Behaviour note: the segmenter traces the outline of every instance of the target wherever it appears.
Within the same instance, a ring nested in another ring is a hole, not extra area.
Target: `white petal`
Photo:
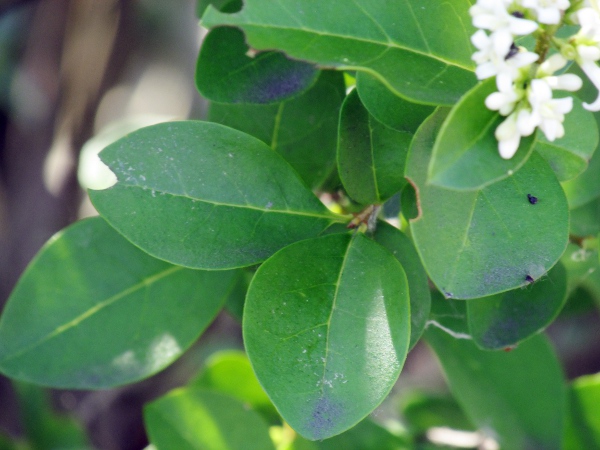
[[[567,63],[567,61],[561,54],[557,53],[551,56],[543,62],[540,66],[539,70],[545,74],[550,75],[563,68]]]
[[[584,62],[579,64],[581,68],[587,76],[597,89],[600,89],[600,69],[595,63],[591,62]],[[591,104],[583,103],[583,107],[587,110],[592,111],[600,111],[600,94],[597,99]]]
[[[497,69],[493,63],[489,62],[487,62],[476,67],[475,73],[478,79],[481,80],[492,77],[492,76],[496,75],[497,71]]]
[[[567,97],[565,98],[556,99],[552,101],[552,106],[556,113],[564,115],[568,113],[572,110],[573,104],[573,97]]]
[[[517,120],[517,128],[522,136],[528,136],[532,134],[536,126],[540,123],[540,119],[539,115],[527,110],[523,109],[518,113]]]
[[[514,155],[519,147],[520,141],[521,136],[517,133],[509,139],[501,141],[499,141],[499,145],[498,147],[500,155],[503,159],[511,159]]]
[[[495,92],[491,94],[485,99],[485,104],[488,109],[493,110],[499,110],[504,104],[505,106],[505,96],[499,92]]]
[[[486,48],[489,44],[490,40],[486,32],[480,29],[475,33],[471,36],[471,41],[476,48],[481,49]]]
[[[519,134],[516,125],[517,116],[515,112],[508,117],[496,128],[495,133],[495,137],[500,141],[511,139],[515,134]]]
[[[508,30],[501,30],[493,32],[490,38],[492,40],[494,51],[501,57],[506,57],[508,53],[513,42],[513,37]]]
[[[583,45],[577,45],[577,52],[580,58],[584,60],[591,61],[597,61],[600,57],[600,48],[595,46]]]
[[[547,77],[545,79],[548,84],[552,89],[557,90],[576,91],[580,89],[582,85],[582,81],[580,77],[574,74],[565,74],[557,76]]]
[[[509,28],[510,32],[516,35],[526,35],[531,33],[538,28],[538,24],[533,21],[525,19],[520,19],[516,18],[509,22]]]
[[[545,24],[558,24],[560,21],[560,11],[556,8],[537,8],[538,17],[538,21]]]

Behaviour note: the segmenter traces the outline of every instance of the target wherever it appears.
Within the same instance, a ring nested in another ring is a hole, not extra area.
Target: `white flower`
[[[477,3],[470,8],[470,13],[472,17],[472,23],[477,28],[486,29],[493,32],[502,30],[510,32],[513,35],[526,35],[536,30],[539,26],[536,22],[522,18],[512,14],[508,11],[508,7],[512,4],[512,0],[477,0]]]
[[[538,21],[545,24],[559,24],[561,20],[561,13],[569,8],[570,4],[569,0],[521,0],[521,6],[534,10],[537,16]]]
[[[551,56],[540,65],[536,73],[536,78],[544,80],[552,90],[557,90],[576,91],[580,89],[582,85],[582,81],[580,77],[574,74],[568,74],[554,75],[555,72],[563,68],[568,62],[562,55],[557,53]]]
[[[504,159],[509,159],[513,157],[519,147],[521,135],[517,127],[517,113],[513,112],[496,128],[495,133],[496,138],[499,144],[499,150],[500,156]]]
[[[478,65],[475,72],[478,79],[484,79],[501,74],[507,74],[511,79],[515,79],[519,73],[518,69],[530,65],[540,57],[535,53],[527,51],[523,48],[516,47],[513,43],[513,38],[511,34],[504,31],[495,32],[488,36],[483,30],[478,30],[471,38],[472,43],[479,50],[473,54],[472,58]]]
[[[539,127],[544,133],[549,141],[553,141],[564,136],[564,130],[563,123],[565,114],[571,111],[573,104],[573,100],[571,97],[556,99],[552,99],[552,90],[546,79],[533,79],[528,94],[528,100],[532,110],[523,109],[518,113],[517,128],[522,136],[528,136],[534,131],[535,127]]]
[[[600,58],[600,15],[596,9],[588,7],[578,10],[576,15],[581,26],[580,30],[572,41],[575,47],[577,55],[576,61],[589,79],[600,92],[600,69],[596,63]],[[600,111],[600,94],[592,104],[583,103],[584,108],[591,111]]]
[[[491,93],[485,100],[486,107],[491,110],[497,110],[502,115],[508,115],[514,110],[517,103],[524,97],[525,93],[524,89],[518,89],[516,85],[509,77],[503,76],[498,76],[496,81],[498,89],[498,92]]]

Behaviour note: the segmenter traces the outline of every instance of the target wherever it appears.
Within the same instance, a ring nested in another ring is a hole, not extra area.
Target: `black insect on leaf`
[[[530,194],[527,194],[527,197],[530,204],[534,205],[538,202],[538,198]]]

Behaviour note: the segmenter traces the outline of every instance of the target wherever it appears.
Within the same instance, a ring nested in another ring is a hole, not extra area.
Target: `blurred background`
[[[194,87],[195,64],[202,35],[195,12],[196,0],[0,0],[0,310],[17,280],[35,253],[55,232],[78,219],[94,213],[82,187],[100,186],[107,181],[85,163],[113,139],[138,127],[171,119],[204,118],[207,106]],[[189,353],[167,370],[143,382],[113,390],[93,392],[48,390],[13,382],[0,376],[0,448],[89,448],[127,450],[140,450],[148,444],[142,422],[142,405],[193,377],[211,352],[225,348],[241,348],[240,324],[224,312]],[[549,330],[562,359],[568,378],[600,371],[600,323],[592,296],[579,291],[559,320]],[[411,353],[391,399],[374,413],[375,420],[398,416],[398,401],[404,405],[404,412],[423,413],[419,408],[441,408],[447,417],[460,415],[453,402],[444,397],[444,381],[428,349],[420,343]],[[414,393],[420,390],[439,393],[425,400]]]

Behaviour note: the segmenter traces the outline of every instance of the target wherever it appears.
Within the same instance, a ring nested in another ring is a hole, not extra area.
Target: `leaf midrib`
[[[341,216],[334,215],[333,213],[324,213],[322,214],[290,210],[280,210],[269,208],[263,208],[247,204],[244,205],[220,202],[212,200],[206,200],[193,197],[186,194],[176,193],[144,186],[120,183],[120,186],[126,188],[136,188],[145,191],[152,190],[156,193],[168,195],[175,197],[184,198],[196,202],[205,203],[214,206],[219,206],[235,208],[248,209],[259,211],[265,213],[273,213],[312,217],[331,220],[339,222],[345,221],[345,219]]]
[[[140,289],[148,287],[161,279],[184,269],[184,267],[178,266],[174,266],[145,278],[139,282],[120,292],[106,299],[99,302],[95,305],[65,324],[58,326],[51,332],[47,334],[37,341],[6,357],[1,359],[0,362],[5,362],[17,358],[25,353],[29,352],[43,344],[67,331],[77,326],[82,322],[105,308],[126,297]]]
[[[266,24],[268,25],[244,22],[234,24],[248,28],[258,28],[281,29],[289,31],[308,33],[321,36],[326,36],[377,45],[383,47],[387,50],[392,49],[396,49],[414,53],[421,56],[433,59],[442,63],[460,68],[473,73],[475,70],[458,62],[443,58],[433,53],[428,53],[402,45],[395,41],[390,40],[386,43],[362,37],[352,36],[328,32],[324,32],[304,27],[300,28],[296,28],[285,26]],[[209,21],[205,24],[208,26],[215,26],[219,24],[216,24]],[[286,48],[281,51],[290,52]]]

